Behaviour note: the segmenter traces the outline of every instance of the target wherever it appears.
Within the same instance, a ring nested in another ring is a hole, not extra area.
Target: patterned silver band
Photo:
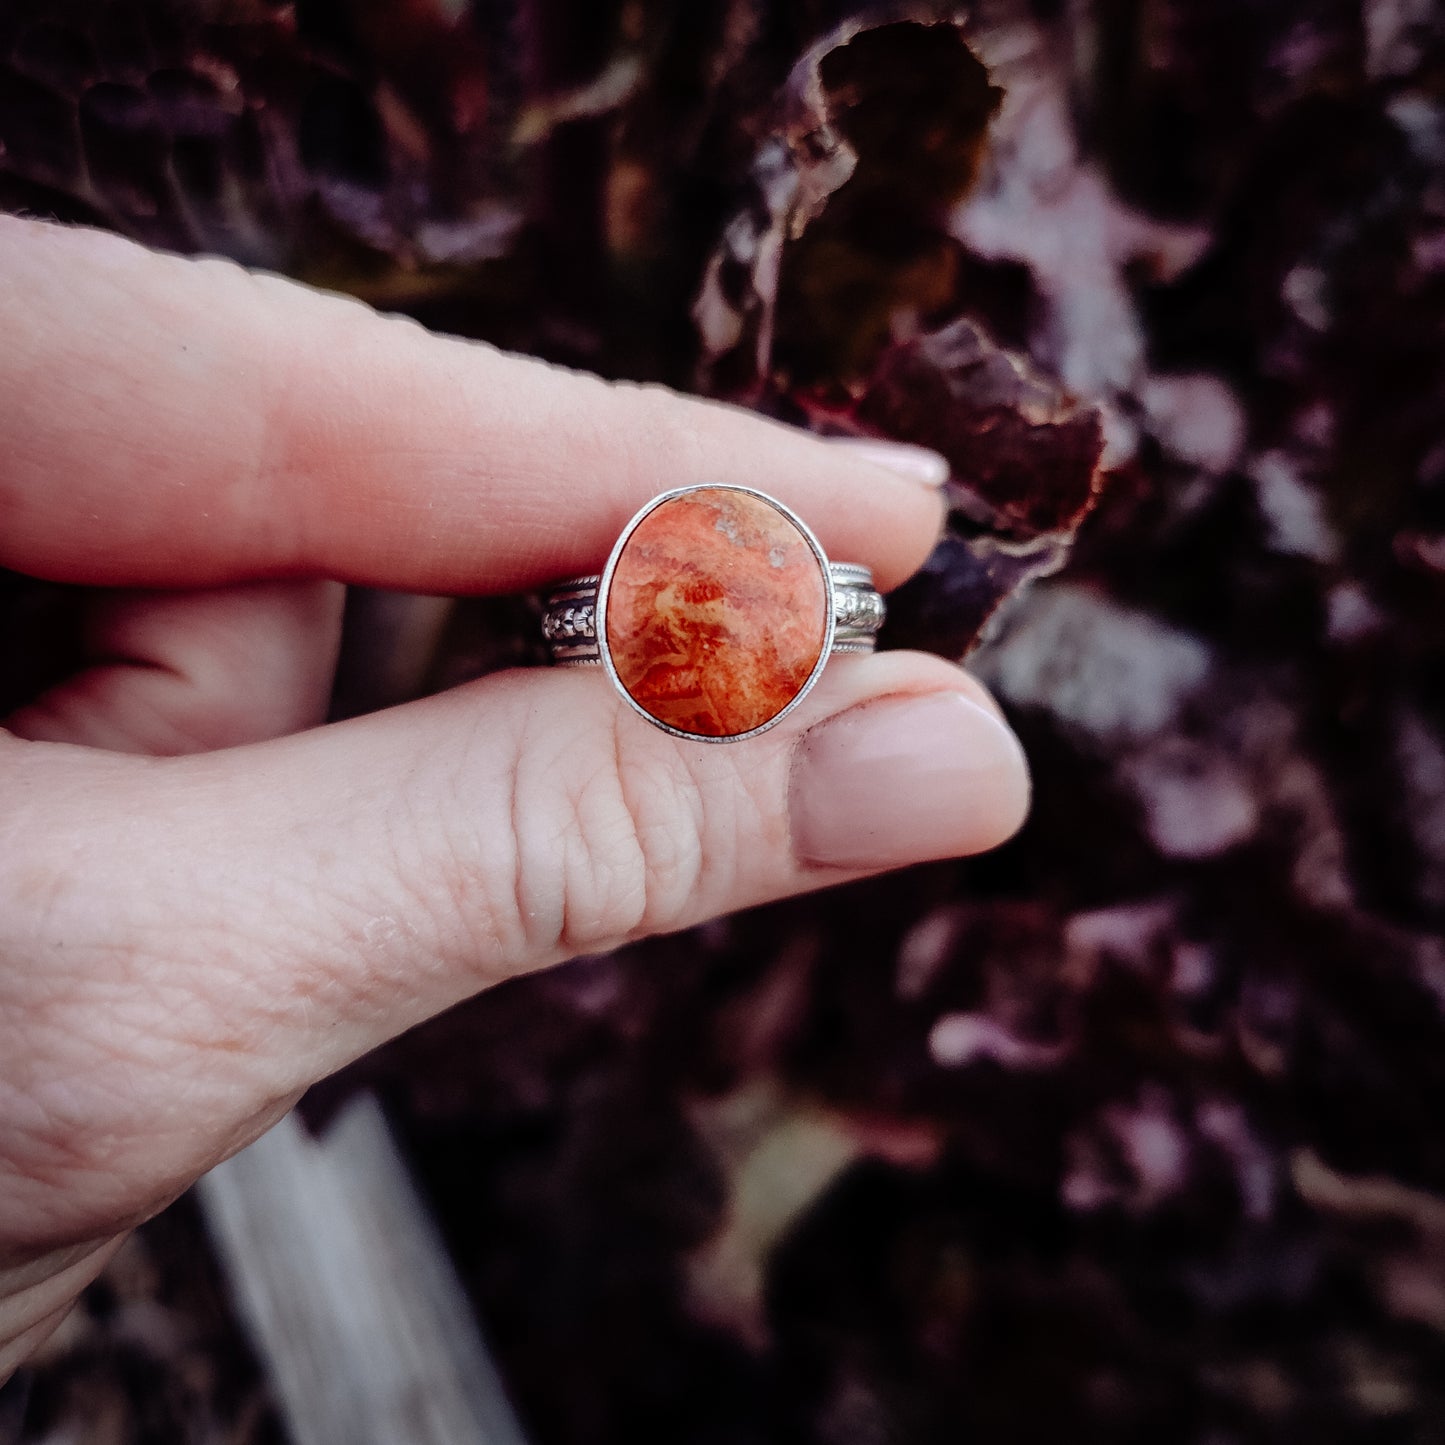
[[[593,575],[555,585],[542,595],[541,631],[554,663],[565,665],[598,664],[600,660],[595,630],[595,614],[599,576]],[[873,651],[885,616],[885,600],[874,587],[870,568],[852,563],[829,563],[833,589],[835,625],[831,653],[864,653]]]

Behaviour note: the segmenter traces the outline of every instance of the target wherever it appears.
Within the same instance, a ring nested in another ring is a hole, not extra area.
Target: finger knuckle
[[[703,869],[704,804],[696,779],[678,760],[638,746],[631,735],[630,718],[618,716],[611,727],[551,769],[552,804],[533,805],[524,774],[518,774],[516,895],[520,920],[534,948],[555,949],[562,957],[598,950],[676,926],[698,885]]]

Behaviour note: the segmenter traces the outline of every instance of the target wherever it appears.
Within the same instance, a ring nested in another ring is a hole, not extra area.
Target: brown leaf
[[[932,315],[953,297],[956,245],[946,233],[945,214],[974,181],[982,152],[986,125],[1000,97],[954,23],[915,19],[874,26],[854,18],[818,40],[795,65],[753,163],[747,203],[726,227],[693,311],[703,340],[703,390],[756,399],[777,371],[810,384],[840,378],[864,369],[888,338],[900,314]]]

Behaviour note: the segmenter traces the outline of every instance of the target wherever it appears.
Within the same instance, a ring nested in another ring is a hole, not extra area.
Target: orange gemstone
[[[807,537],[787,514],[763,498],[729,487],[700,487],[658,504],[631,531],[614,566],[605,605],[605,644],[621,686],[647,715],[679,731],[710,738],[734,737],[761,727],[777,717],[805,688],[820,662],[827,637],[828,591],[822,565]]]

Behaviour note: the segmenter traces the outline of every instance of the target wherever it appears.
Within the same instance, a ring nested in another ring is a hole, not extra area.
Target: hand
[[[0,217],[0,566],[94,588],[90,668],[9,719],[0,734],[0,1380],[45,1337],[129,1230],[266,1128],[317,1078],[496,980],[749,905],[903,864],[986,849],[1011,834],[1026,811],[1028,779],[1018,746],[977,683],[929,656],[836,657],[800,709],[768,734],[728,747],[680,741],[647,726],[589,669],[502,674],[393,711],[323,728],[346,582],[434,592],[510,591],[595,568],[636,506],[663,489],[701,481],[748,483],[780,496],[816,528],[830,557],[870,563],[884,589],[903,581],[930,550],[942,517],[937,491],[853,453],[726,407],[581,376],[456,340],[225,262],[159,256],[107,235]]]

